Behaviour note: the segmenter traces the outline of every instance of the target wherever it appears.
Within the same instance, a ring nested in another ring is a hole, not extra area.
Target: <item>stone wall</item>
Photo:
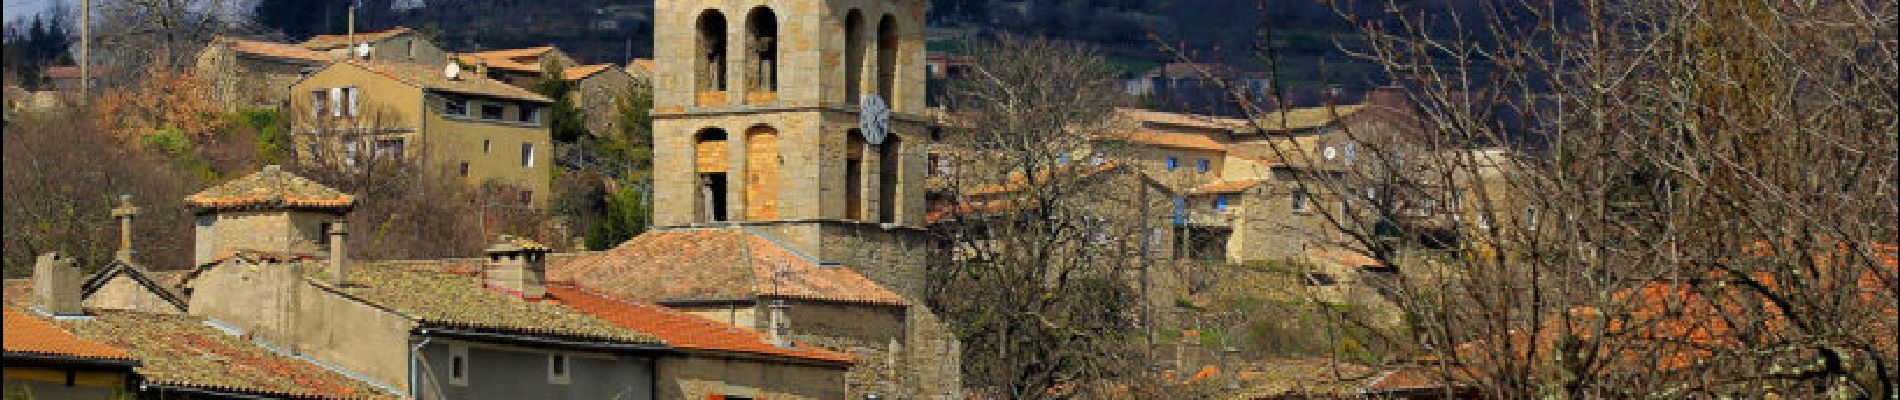
[[[323,224],[341,217],[337,214],[325,212],[269,210],[265,211],[231,211],[212,214],[202,214],[195,217],[195,250],[194,265],[202,265],[230,252],[240,250],[248,250],[313,254],[323,254],[327,249],[324,244],[327,237]]]
[[[655,398],[666,400],[698,400],[714,398],[713,396],[742,396],[754,399],[790,400],[845,399],[862,398],[846,395],[845,370],[831,367],[796,365],[724,358],[711,355],[701,355],[689,357],[668,357],[659,360],[659,387]]]
[[[129,276],[121,274],[112,278],[91,295],[86,297],[82,302],[85,308],[100,309],[125,310],[161,314],[178,314],[184,311],[147,288]]]
[[[188,283],[194,293],[189,300],[191,313],[220,321],[253,334],[261,341],[284,347],[360,375],[374,382],[408,390],[408,357],[410,332],[417,324],[404,317],[349,299],[304,280],[301,268],[322,268],[323,264],[313,263],[256,265],[233,261],[213,266]]]

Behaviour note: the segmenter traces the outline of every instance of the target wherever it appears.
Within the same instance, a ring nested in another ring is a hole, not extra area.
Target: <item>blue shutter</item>
[[[1167,171],[1174,171],[1178,166],[1178,158],[1171,156],[1166,158],[1165,162]]]
[[[1224,194],[1219,194],[1215,199],[1215,203],[1214,208],[1218,211],[1223,211],[1227,209],[1228,203],[1228,197]]]
[[[1173,220],[1175,225],[1185,225],[1185,199],[1182,197],[1178,197],[1174,199],[1174,205]]]
[[[1197,165],[1197,169],[1199,173],[1208,173],[1211,169],[1211,165],[1208,159],[1203,158],[1196,160]]]

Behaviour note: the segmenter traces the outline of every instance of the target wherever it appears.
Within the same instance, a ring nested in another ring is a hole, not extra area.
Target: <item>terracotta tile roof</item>
[[[38,315],[9,308],[4,309],[0,330],[0,342],[4,343],[4,350],[9,356],[18,353],[91,359],[132,361],[131,355],[122,349],[99,342],[79,337]]]
[[[1245,127],[1246,121],[1238,119],[1190,114],[1166,112],[1152,110],[1128,108],[1119,108],[1113,111],[1116,116],[1135,122],[1161,124],[1201,129],[1220,130],[1231,130]]]
[[[220,37],[213,40],[216,43],[225,46],[233,51],[252,55],[284,59],[308,61],[326,63],[333,60],[330,55],[295,45],[269,42]]]
[[[1266,179],[1243,179],[1239,180],[1220,181],[1214,182],[1190,189],[1189,193],[1200,194],[1227,194],[1240,193],[1266,182]]]
[[[460,74],[457,79],[450,79],[443,74],[440,66],[361,60],[350,60],[337,64],[355,66],[425,90],[491,96],[495,97],[544,103],[551,102],[548,98],[529,90],[470,73]]]
[[[299,45],[303,47],[314,50],[325,50],[350,45],[350,36],[346,34],[335,34],[333,35],[317,35]],[[374,32],[359,32],[354,36],[357,43],[366,43],[378,41],[391,37],[411,32],[411,28],[403,27],[398,27],[387,30]]]
[[[1316,128],[1332,124],[1339,119],[1352,115],[1366,108],[1364,104],[1355,104],[1330,107],[1316,107],[1298,108],[1269,113],[1256,120],[1260,128],[1270,131],[1281,131],[1302,130]]]
[[[1164,147],[1221,152],[1227,151],[1228,146],[1205,135],[1194,134],[1168,133],[1143,130],[1110,130],[1099,134],[1097,138]]]
[[[277,353],[256,343],[213,326],[201,317],[117,311],[99,311],[93,319],[66,321],[62,324],[82,337],[124,348],[142,364],[134,370],[150,385],[188,387],[272,397],[338,399],[383,399],[397,396],[311,362]]]
[[[650,77],[655,69],[655,62],[651,59],[635,59],[630,61],[625,68],[627,72],[635,76],[645,76]]]
[[[723,323],[684,313],[665,307],[609,294],[577,286],[556,284],[548,286],[548,293],[568,307],[594,315],[624,328],[654,335],[676,349],[716,351],[794,358],[843,365],[854,363],[850,355],[803,344],[795,344],[791,347],[780,347],[771,343],[768,336],[760,332]]]
[[[457,55],[457,61],[466,64],[483,64],[491,68],[502,69],[523,72],[538,73],[542,71],[539,59],[555,49],[551,46],[541,46],[528,48],[496,50],[461,54]]]
[[[596,64],[592,65],[588,65],[564,68],[563,73],[563,79],[570,80],[581,80],[600,72],[609,70],[613,68],[613,64]]]
[[[1355,250],[1314,248],[1309,251],[1311,255],[1322,260],[1338,263],[1343,266],[1352,267],[1384,267],[1386,264]]]
[[[226,182],[187,197],[186,201],[189,206],[201,209],[215,209],[260,206],[275,206],[301,208],[334,209],[348,209],[354,205],[354,196],[345,193],[286,171],[275,165],[268,165],[258,172]]]
[[[379,263],[354,265],[350,269],[349,286],[335,287],[323,282],[321,269],[309,269],[310,282],[365,303],[392,311],[434,327],[562,337],[635,344],[657,344],[660,340],[651,335],[627,330],[593,316],[550,302],[525,300],[486,288],[477,276],[420,269]]]
[[[670,229],[649,231],[607,251],[567,257],[550,257],[547,269],[552,280],[587,283],[588,287],[656,302],[706,300],[748,300],[762,298],[781,298],[905,306],[910,302],[847,267],[821,264],[814,259],[760,236],[729,228],[715,229]],[[783,274],[774,274],[778,268],[783,268]],[[750,253],[749,261],[741,255]]]

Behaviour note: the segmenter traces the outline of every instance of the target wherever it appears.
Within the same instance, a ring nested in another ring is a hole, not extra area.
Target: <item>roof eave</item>
[[[426,323],[414,330],[414,334],[446,337],[472,341],[567,349],[628,353],[650,353],[655,354],[674,353],[677,349],[662,343],[636,343],[527,334],[481,331],[459,328],[453,328]]]
[[[110,369],[128,369],[142,365],[139,360],[127,358],[101,358],[31,352],[6,351],[0,358],[5,360],[5,364],[9,366],[20,366],[24,363],[29,363],[67,367],[88,367]]]

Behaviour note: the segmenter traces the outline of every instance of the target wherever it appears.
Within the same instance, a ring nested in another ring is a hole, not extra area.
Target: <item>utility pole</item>
[[[355,1],[352,1],[347,10],[347,19],[346,28],[348,40],[348,46],[345,51],[351,59],[357,58],[357,45],[354,26],[355,26],[355,12],[356,6]]]
[[[79,27],[81,37],[80,42],[78,66],[80,74],[79,102],[83,105],[87,103],[89,89],[91,78],[89,66],[89,21],[91,0],[81,0]]]

